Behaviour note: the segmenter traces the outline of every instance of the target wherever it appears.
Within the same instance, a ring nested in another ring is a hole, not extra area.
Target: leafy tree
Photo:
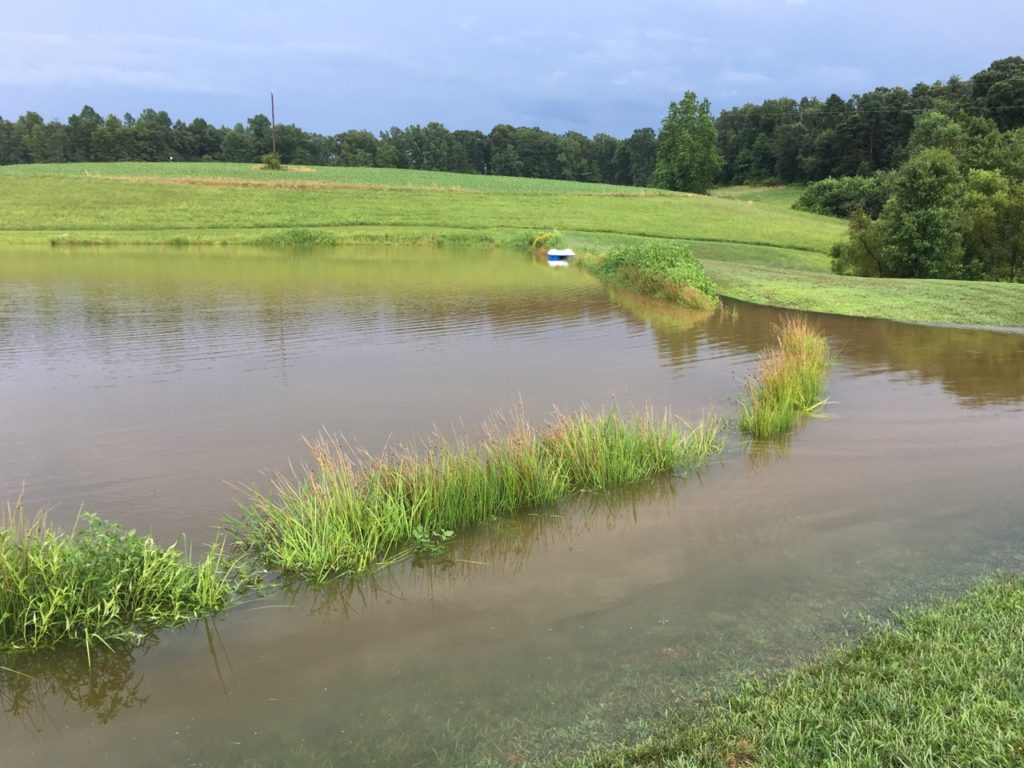
[[[892,171],[879,171],[868,177],[850,176],[837,179],[831,177],[808,185],[793,207],[799,210],[804,210],[826,215],[848,218],[858,211],[864,212],[872,219],[878,219],[890,194],[892,186]]]
[[[886,276],[924,278],[961,278],[963,247],[960,227],[963,214],[961,200],[964,185],[958,162],[951,152],[944,149],[925,149],[910,158],[897,172],[894,183],[893,193],[882,212],[880,223],[884,243],[882,257]]]
[[[628,161],[628,175],[629,183],[635,186],[646,187],[652,185],[656,168],[657,152],[657,135],[652,128],[636,129],[631,136],[624,143],[625,151]]]
[[[371,132],[363,130],[349,130],[330,139],[327,162],[333,165],[355,167],[371,167],[376,165],[377,140]]]
[[[558,137],[558,148],[557,161],[561,169],[561,178],[569,180],[582,181],[595,181],[599,179],[597,168],[591,156],[592,147],[588,138],[577,132],[569,132],[562,136]]]
[[[380,132],[376,155],[376,163],[377,167],[398,168],[408,168],[408,159],[405,152],[405,139],[403,131],[397,127],[393,126],[386,132]]]
[[[706,194],[720,171],[723,162],[717,147],[717,131],[710,113],[710,102],[706,99],[699,101],[694,91],[686,91],[682,100],[670,103],[668,113],[662,122],[661,130],[659,134],[655,172],[655,182],[657,186],[668,189]]]
[[[93,156],[92,139],[94,134],[103,124],[103,119],[92,107],[85,105],[78,115],[70,115],[67,122],[65,153],[67,160],[74,162],[91,160]]]
[[[999,145],[999,157],[998,166],[1006,176],[1019,182],[1024,182],[1024,128],[1019,128],[1001,135]]]
[[[966,133],[961,125],[950,116],[937,110],[930,110],[919,115],[915,121],[914,128],[908,143],[908,149],[911,154],[927,149],[943,149],[958,157],[962,154],[966,139]]]
[[[490,159],[491,147],[489,138],[480,131],[457,130],[452,132],[452,157],[451,170],[458,172],[482,174],[488,172],[490,165]]]
[[[975,106],[986,111],[1002,130],[1011,130],[1024,126],[1024,58],[1017,56],[996,60],[986,69],[974,75],[972,79],[971,97]]]
[[[138,118],[132,125],[135,148],[138,152],[138,159],[153,161],[167,161],[173,156],[174,146],[174,140],[172,122],[167,112],[147,108],[142,110]]]
[[[594,168],[594,180],[604,183],[619,184],[629,184],[627,162],[626,157],[618,150],[623,142],[605,133],[597,133],[591,140],[586,140],[589,146],[589,152]]]
[[[188,125],[186,130],[190,138],[188,143],[192,150],[194,159],[217,159],[220,151],[223,138],[224,129],[218,129],[202,118],[196,118]],[[182,153],[180,145],[177,152]]]
[[[130,159],[132,156],[130,152],[130,133],[117,115],[109,114],[101,125],[91,134],[91,156],[93,160],[104,162]]]
[[[857,210],[851,215],[847,239],[836,244],[831,248],[832,271],[836,273],[869,277],[878,277],[887,273],[886,266],[883,261],[883,245],[880,228],[863,210]]]
[[[220,151],[221,158],[228,162],[244,162],[248,163],[255,162],[260,155],[252,136],[246,130],[239,122],[233,128],[223,134]]]

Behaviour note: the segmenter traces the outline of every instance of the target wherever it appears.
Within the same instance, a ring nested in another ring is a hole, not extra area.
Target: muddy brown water
[[[663,479],[616,495],[594,496],[462,534],[441,560],[405,563],[368,579],[316,589],[284,583],[213,620],[162,633],[141,649],[99,656],[91,669],[73,652],[2,659],[0,677],[0,766],[513,765],[551,761],[609,739],[642,737],[667,707],[680,708],[751,671],[778,669],[864,630],[862,615],[883,619],[893,607],[959,588],[995,568],[1020,568],[1024,535],[1024,335],[814,316],[838,354],[824,418],[808,420],[786,444],[750,446],[733,433],[730,450],[695,477]],[[710,320],[608,290],[574,270],[552,270],[516,253],[419,249],[330,251],[99,249],[0,252],[0,410],[6,442],[0,493],[67,525],[82,507],[171,542],[181,532],[201,544],[244,497],[232,485],[261,483],[260,470],[304,461],[302,438],[325,428],[373,450],[440,431],[470,432],[493,411],[519,406],[536,422],[558,408],[652,405],[694,420],[709,406],[728,418],[759,351],[772,340],[781,312],[734,303]]]

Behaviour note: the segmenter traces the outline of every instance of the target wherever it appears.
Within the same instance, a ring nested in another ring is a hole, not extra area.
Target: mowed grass
[[[786,320],[780,330],[777,345],[762,353],[758,367],[757,375],[748,381],[746,398],[740,402],[739,428],[754,438],[769,438],[790,433],[802,417],[819,409],[825,404],[824,394],[828,375],[833,363],[827,339],[812,328],[804,318],[791,318]]]
[[[306,173],[271,172],[227,164],[161,164],[131,163],[0,167],[0,243],[48,242],[65,234],[69,242],[169,242],[179,238],[191,242],[258,243],[269,231],[300,228],[326,231],[347,241],[353,227],[375,242],[386,235],[400,243],[406,235],[421,240],[425,232],[476,232],[480,237],[557,230],[576,230],[609,235],[740,242],[825,252],[844,230],[841,222],[804,213],[763,210],[743,211],[742,204],[705,196],[566,182],[380,169],[315,168]]]
[[[759,266],[749,263],[702,258],[707,274],[718,285],[722,295],[752,303],[815,312],[865,317],[874,317],[907,322],[997,326],[1024,328],[1024,284],[967,281],[859,278],[792,268]]]
[[[338,442],[324,437],[309,445],[316,465],[294,476],[279,476],[274,483],[275,492],[269,496],[254,492],[244,513],[229,526],[240,548],[265,565],[318,583],[335,576],[363,574],[406,557],[418,548],[438,548],[457,531],[482,522],[551,504],[574,493],[612,489],[670,471],[697,467],[722,448],[720,421],[710,416],[691,429],[683,429],[673,418],[645,413],[627,419],[613,412],[594,415],[581,412],[571,415],[559,415],[547,426],[536,431],[518,417],[489,426],[481,443],[439,438],[421,451],[402,447],[384,456],[354,461]]]
[[[617,246],[664,240],[690,244],[724,296],[768,306],[915,322],[1024,327],[1024,285],[915,280],[872,280],[833,275],[829,271],[828,249],[845,234],[846,222],[789,208],[801,190],[794,187],[744,187],[721,189],[708,196],[574,182],[371,168],[296,168],[276,173],[245,164],[210,163],[91,163],[0,167],[0,244],[213,244],[314,245],[434,243],[475,247],[487,244],[524,247],[536,233],[558,229],[575,249],[601,253]]]
[[[65,645],[84,646],[88,655],[99,645],[135,644],[156,630],[217,612],[225,608],[242,584],[234,560],[224,555],[222,544],[214,543],[205,557],[193,563],[187,552],[173,546],[163,549],[152,540],[91,515],[84,515],[76,529],[67,535],[48,525],[42,516],[29,520],[17,509],[7,508],[0,523],[0,652],[41,649]]]
[[[752,205],[757,205],[786,210],[791,209],[793,205],[799,198],[806,187],[795,185],[772,185],[752,186],[740,185],[742,186],[723,187],[712,190],[711,195],[718,197],[743,202]]]
[[[915,768],[966,767],[1009,768],[1024,764],[1024,641],[1024,576],[1009,580],[989,579],[960,598],[904,613],[889,625],[869,634],[853,647],[835,650],[805,667],[778,678],[748,681],[738,692],[723,696],[692,713],[675,715],[657,735],[637,745],[609,750],[572,763],[579,768],[624,768],[628,766],[687,768],[768,768],[824,766],[911,766]]]

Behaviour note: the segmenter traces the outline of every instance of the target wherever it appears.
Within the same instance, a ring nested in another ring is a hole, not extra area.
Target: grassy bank
[[[1018,766],[1024,762],[1024,677],[1019,673],[1024,663],[1024,576],[1007,581],[990,579],[959,599],[942,602],[932,608],[903,613],[893,624],[870,634],[855,646],[834,651],[818,661],[778,679],[751,681],[737,691],[701,708],[697,714],[672,720],[655,736],[638,745],[621,747],[574,763],[578,768],[622,768],[629,766],[715,767],[760,766]]]
[[[0,652],[48,648],[66,644],[84,646],[87,652],[99,645],[135,644],[155,630],[221,611],[236,593],[241,583],[233,563],[216,543],[205,557],[195,563],[178,547],[161,548],[153,541],[91,515],[83,515],[80,526],[68,535],[53,529],[41,517],[29,522],[19,511],[8,509],[0,526]]]
[[[703,267],[688,246],[682,244],[660,243],[646,243],[617,247],[601,257],[578,257],[577,264],[614,287],[624,287],[645,295],[683,305],[696,310],[712,311],[720,305],[717,288],[707,277]]]
[[[481,444],[440,439],[421,452],[406,448],[356,464],[336,442],[324,438],[310,445],[316,466],[295,477],[278,477],[272,498],[255,492],[247,509],[231,526],[239,545],[267,566],[321,582],[335,575],[364,573],[417,551],[437,551],[456,531],[489,519],[550,504],[574,493],[614,488],[678,468],[696,467],[721,449],[720,423],[711,416],[692,429],[683,432],[670,417],[656,418],[649,413],[627,419],[612,413],[593,415],[579,413],[568,416],[559,415],[549,426],[536,431],[519,418],[488,427]]]
[[[1024,285],[915,280],[866,280],[829,274],[828,248],[846,233],[844,221],[790,209],[798,188],[731,188],[703,196],[585,183],[368,168],[298,168],[285,172],[267,172],[250,165],[217,163],[96,163],[82,164],[6,166],[0,169],[0,245],[53,244],[239,244],[294,245],[442,243],[462,246],[505,245],[522,248],[538,231],[561,230],[572,248],[602,252],[617,246],[664,240],[690,244],[723,296],[770,306],[908,321],[1024,327]]]
[[[833,362],[827,339],[815,330],[803,318],[789,318],[781,327],[777,345],[762,353],[756,376],[748,381],[746,398],[740,402],[739,428],[744,432],[756,438],[768,438],[789,433],[801,418],[823,406],[826,382]]]

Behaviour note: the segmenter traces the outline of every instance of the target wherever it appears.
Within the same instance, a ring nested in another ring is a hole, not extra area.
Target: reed
[[[777,345],[762,354],[757,375],[747,382],[747,396],[740,404],[739,428],[755,438],[767,438],[790,432],[801,417],[822,407],[826,401],[824,394],[827,380],[833,361],[827,339],[801,318],[789,318],[784,322],[779,334]]]
[[[240,586],[235,561],[225,555],[223,544],[214,543],[206,557],[193,563],[188,553],[173,545],[167,549],[118,525],[84,513],[70,535],[53,528],[41,514],[29,521],[18,506],[7,505],[0,528],[0,651],[33,650],[67,644],[84,646],[89,657],[95,645],[136,644],[158,629],[223,610]]]
[[[655,417],[650,411],[627,419],[613,412],[596,415],[579,412],[555,417],[546,427],[534,431],[521,416],[503,419],[485,427],[481,442],[437,438],[422,450],[402,447],[384,456],[353,460],[339,441],[324,436],[308,445],[315,464],[303,471],[275,477],[271,496],[253,491],[242,515],[227,524],[238,545],[265,565],[321,583],[333,576],[365,573],[446,540],[456,531],[489,519],[547,505],[574,493],[603,490],[636,482],[671,469],[696,467],[721,449],[721,422],[709,415],[695,427],[684,429],[671,416]]]

